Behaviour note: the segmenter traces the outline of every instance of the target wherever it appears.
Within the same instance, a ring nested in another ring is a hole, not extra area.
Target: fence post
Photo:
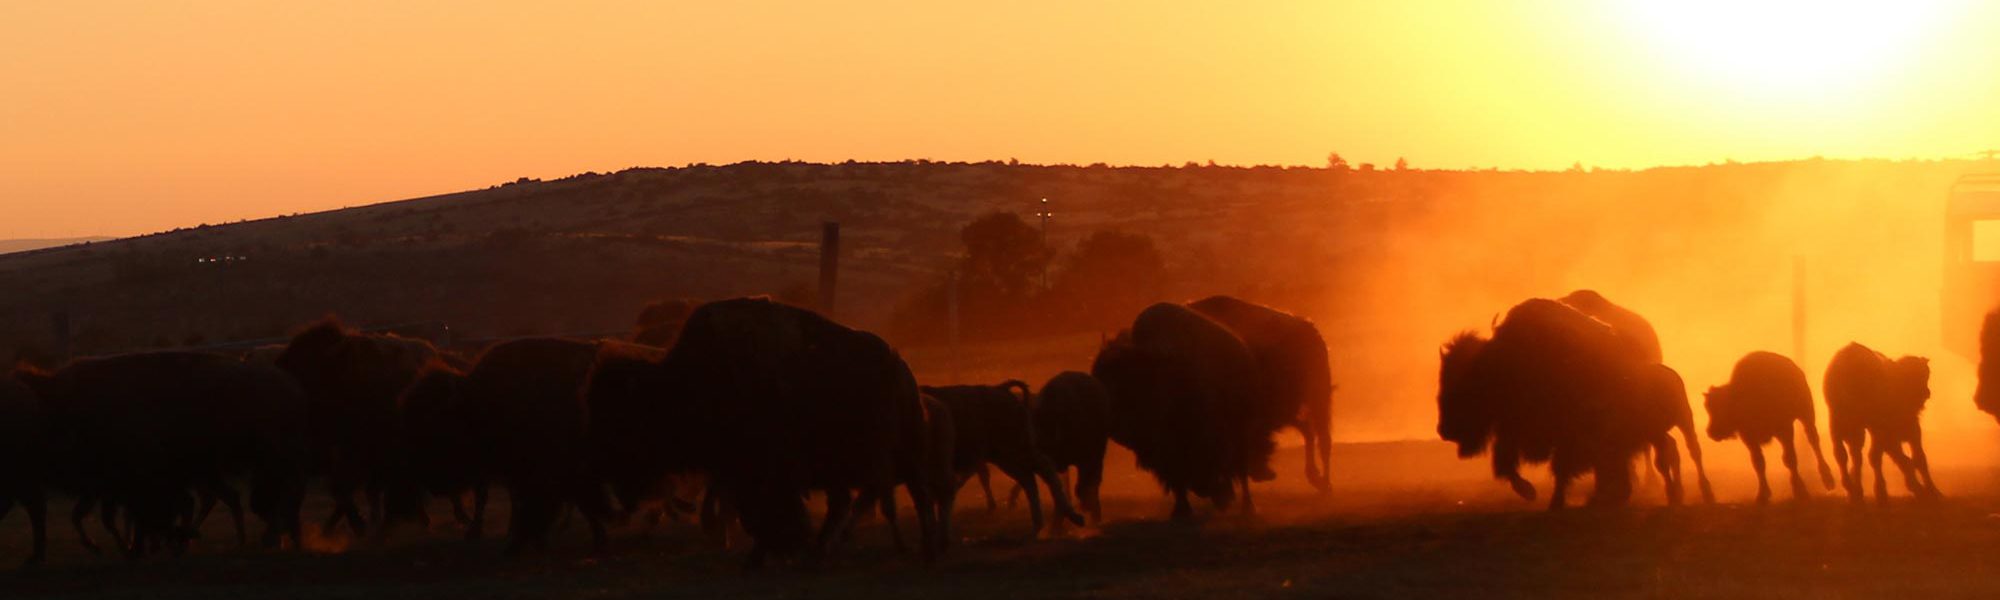
[[[840,239],[840,226],[838,222],[828,221],[823,223],[822,238],[820,252],[820,264],[818,298],[821,312],[829,318],[833,318],[836,310],[836,293]]]

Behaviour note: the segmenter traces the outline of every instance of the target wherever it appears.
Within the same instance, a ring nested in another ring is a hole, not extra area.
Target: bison
[[[529,338],[502,342],[487,349],[466,375],[461,387],[475,464],[484,463],[485,469],[509,488],[511,503],[508,552],[546,548],[550,533],[564,505],[576,507],[587,522],[599,552],[606,546],[604,522],[610,512],[602,481],[589,461],[590,449],[586,436],[588,421],[584,396],[585,384],[600,353],[595,342],[553,338]]]
[[[1151,473],[1174,498],[1173,518],[1180,521],[1194,517],[1188,493],[1211,500],[1219,509],[1227,509],[1241,486],[1246,512],[1251,510],[1248,486],[1252,474],[1267,473],[1272,446],[1270,431],[1258,416],[1256,362],[1248,347],[1224,326],[1182,305],[1161,302],[1144,309],[1131,327],[1105,343],[1094,360],[1091,372],[1110,392],[1112,421],[1111,438],[1134,451],[1139,467]]]
[[[476,409],[465,401],[464,389],[467,373],[441,360],[430,363],[398,399],[397,450],[401,457],[395,473],[386,484],[387,521],[391,524],[412,519],[426,526],[430,522],[422,503],[425,495],[440,495],[450,499],[456,519],[466,528],[465,538],[472,541],[483,536],[485,507],[493,478],[489,457],[482,454],[472,412]],[[472,500],[470,511],[465,507],[463,499],[469,495]]]
[[[344,520],[357,535],[369,529],[354,496],[365,493],[377,517],[383,516],[381,499],[391,473],[398,467],[398,400],[428,364],[440,358],[439,352],[426,341],[395,336],[363,333],[347,328],[333,317],[312,324],[296,334],[273,362],[296,379],[307,395],[313,449],[336,507],[321,529],[331,531]]]
[[[667,351],[649,345],[606,341],[601,343],[584,392],[589,422],[587,443],[590,463],[605,480],[622,510],[629,515],[643,504],[660,503],[660,514],[675,514],[683,509],[676,493],[677,484],[700,476],[695,456],[701,449],[692,443],[695,438],[687,433],[689,427],[697,426],[686,402],[660,394],[658,376]]]
[[[46,559],[46,502],[50,448],[42,418],[41,406],[32,390],[11,377],[0,377],[0,521],[18,504],[27,515],[31,525],[32,549],[24,564],[39,564]]]
[[[1852,342],[1838,351],[1827,367],[1823,385],[1836,461],[1841,471],[1841,482],[1853,502],[1862,501],[1862,448],[1867,441],[1868,458],[1874,470],[1877,501],[1885,504],[1889,498],[1881,460],[1886,452],[1903,473],[1907,488],[1923,499],[1940,495],[1930,475],[1927,455],[1923,447],[1919,417],[1930,394],[1928,360],[1921,357],[1906,356],[1893,360],[1860,344]],[[1905,454],[1903,446],[1907,444],[1911,453]]]
[[[1510,309],[1489,339],[1465,331],[1442,348],[1438,398],[1440,438],[1456,443],[1460,456],[1470,458],[1490,449],[1495,477],[1508,481],[1520,496],[1533,500],[1535,488],[1518,474],[1519,462],[1550,462],[1555,482],[1549,508],[1563,509],[1569,480],[1593,472],[1598,483],[1589,502],[1593,505],[1617,505],[1630,498],[1630,462],[1649,447],[1659,454],[1657,463],[1668,476],[1668,501],[1678,501],[1677,457],[1667,430],[1681,428],[1691,453],[1698,457],[1684,388],[1678,375],[1640,354],[1611,326],[1562,302],[1533,298]]]
[[[818,541],[809,545],[817,555],[847,526],[855,490],[870,498],[886,498],[895,485],[904,484],[915,501],[927,558],[934,554],[934,507],[923,478],[926,421],[915,381],[906,363],[880,337],[842,326],[816,313],[759,297],[709,302],[693,310],[657,375],[663,396],[686,404],[693,418],[681,423],[655,423],[667,434],[684,433],[701,451],[695,458],[717,492],[737,508],[741,524],[754,540],[748,561],[755,567],[773,556],[791,555],[808,548],[811,527],[802,496],[811,491],[824,492],[828,504]]]
[[[1330,490],[1330,458],[1331,396],[1333,392],[1327,346],[1312,321],[1267,307],[1228,296],[1214,296],[1190,303],[1188,307],[1224,325],[1243,340],[1257,361],[1258,376],[1267,387],[1259,403],[1267,427],[1275,429],[1288,426],[1297,429],[1305,440],[1305,475],[1308,482],[1323,493]]]
[[[1099,493],[1103,479],[1103,463],[1111,426],[1111,399],[1103,384],[1087,373],[1067,371],[1051,377],[1034,397],[1033,420],[1039,448],[1059,473],[1066,474],[1072,466],[1077,472],[1074,488],[1077,503],[1095,524],[1102,521],[1102,510]]]
[[[1806,440],[1814,453],[1822,483],[1829,490],[1834,484],[1832,472],[1822,454],[1812,394],[1804,372],[1790,359],[1774,353],[1759,351],[1749,353],[1737,362],[1726,385],[1709,387],[1703,404],[1710,418],[1706,433],[1718,443],[1733,437],[1740,439],[1749,451],[1759,482],[1758,503],[1767,503],[1772,493],[1765,475],[1766,466],[1762,446],[1774,440],[1780,445],[1783,465],[1788,469],[1794,498],[1803,499],[1809,496],[1806,482],[1799,472],[1794,437],[1794,421],[1803,426]]]
[[[1036,477],[1049,485],[1056,518],[1080,525],[1084,522],[1071,505],[1066,487],[1057,477],[1053,464],[1040,450],[1030,408],[1032,394],[1025,382],[1010,380],[998,385],[963,385],[919,388],[923,393],[934,397],[947,406],[954,424],[954,443],[951,464],[961,480],[990,464],[1015,481],[1027,494],[1033,531],[1039,533],[1044,527]]]
[[[1976,408],[2000,419],[2000,309],[1985,315],[1980,332],[1980,354],[1977,369],[1978,379],[1974,397]]]
[[[44,403],[45,424],[61,468],[52,478],[78,495],[124,508],[132,528],[131,538],[120,543],[131,556],[162,547],[179,551],[188,540],[195,517],[192,490],[216,494],[233,506],[237,495],[227,480],[246,476],[250,484],[250,508],[266,525],[266,545],[298,544],[307,454],[304,431],[307,403],[292,379],[273,367],[219,355],[193,352],[153,352],[77,360],[52,373],[16,372]]]

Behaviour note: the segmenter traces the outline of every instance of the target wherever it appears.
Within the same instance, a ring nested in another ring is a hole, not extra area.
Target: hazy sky
[[[696,162],[929,158],[1154,165],[1187,162],[1322,164],[1328,151],[1384,165],[1404,155],[1417,167],[1643,166],[1807,157],[1950,157],[2000,145],[2000,6],[1971,0],[1891,1],[1406,0],[1363,2],[708,2],[0,0],[0,238],[139,233],[182,225],[339,207],[479,187],[515,178]]]

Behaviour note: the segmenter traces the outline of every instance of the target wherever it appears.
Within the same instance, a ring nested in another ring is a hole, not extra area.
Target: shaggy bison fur
[[[935,397],[949,409],[955,428],[952,468],[961,480],[990,464],[1015,481],[1027,494],[1033,532],[1040,533],[1044,525],[1040,504],[1038,478],[1049,486],[1056,519],[1083,525],[1083,520],[1070,503],[1067,489],[1058,477],[1051,461],[1040,452],[1030,408],[1032,395],[1027,384],[1016,379],[997,385],[966,385],[920,388],[923,393]]]
[[[1550,462],[1555,480],[1550,509],[1562,509],[1570,479],[1593,472],[1598,483],[1589,502],[1595,506],[1626,503],[1631,492],[1630,462],[1649,447],[1657,453],[1656,462],[1667,479],[1669,501],[1679,501],[1678,459],[1667,431],[1679,428],[1691,454],[1700,462],[1684,387],[1677,374],[1637,353],[1611,326],[1561,302],[1533,298],[1512,308],[1495,328],[1490,340],[1467,331],[1449,342],[1441,352],[1438,431],[1441,438],[1455,443],[1463,458],[1491,450],[1494,476],[1508,481],[1523,498],[1533,499],[1536,491],[1518,472],[1519,462]],[[1710,495],[1703,475],[1703,495]]]
[[[1875,472],[1875,486],[1878,502],[1888,502],[1886,479],[1882,469],[1882,458],[1886,453],[1903,472],[1906,486],[1919,497],[1935,497],[1939,494],[1930,474],[1927,455],[1923,447],[1919,417],[1930,394],[1928,383],[1929,369],[1927,358],[1906,356],[1893,360],[1856,342],[1843,347],[1829,363],[1823,385],[1836,461],[1841,471],[1841,482],[1854,502],[1862,501],[1862,449],[1867,441],[1868,458]],[[1909,445],[1910,454],[1905,454],[1904,445]]]
[[[1833,473],[1822,455],[1812,393],[1804,372],[1790,359],[1774,353],[1758,351],[1747,354],[1735,364],[1728,384],[1708,388],[1704,404],[1709,417],[1707,432],[1711,439],[1719,442],[1734,437],[1741,440],[1749,452],[1759,482],[1758,503],[1768,503],[1771,494],[1762,447],[1774,440],[1780,445],[1782,462],[1789,472],[1794,498],[1803,499],[1809,496],[1806,482],[1798,470],[1794,423],[1803,424],[1806,441],[1813,451],[1822,483],[1828,490],[1834,486]]]
[[[1259,404],[1266,426],[1274,430],[1288,426],[1297,429],[1304,438],[1306,450],[1305,475],[1309,483],[1323,493],[1331,489],[1329,476],[1332,382],[1326,344],[1315,325],[1309,320],[1267,307],[1228,296],[1215,296],[1187,304],[1190,308],[1226,326],[1242,339],[1256,359],[1260,378],[1266,387]]]
[[[353,331],[331,318],[312,324],[294,336],[274,363],[296,379],[307,395],[312,449],[336,508],[321,529],[329,532],[344,519],[356,534],[367,532],[367,521],[362,515],[355,495],[366,494],[377,517],[382,516],[381,499],[389,478],[398,467],[398,400],[426,366],[441,357],[434,347],[421,340]]]
[[[1188,493],[1209,499],[1224,510],[1234,501],[1239,485],[1245,495],[1245,511],[1249,510],[1248,485],[1251,475],[1269,472],[1268,460],[1273,448],[1270,432],[1258,415],[1256,362],[1247,346],[1224,326],[1181,305],[1160,302],[1142,311],[1132,326],[1104,344],[1093,363],[1092,374],[1111,391],[1112,439],[1134,451],[1139,467],[1151,473],[1174,498],[1173,517],[1184,520],[1194,516]]]
[[[934,507],[923,477],[926,424],[917,386],[907,364],[877,336],[839,325],[815,313],[758,297],[709,302],[694,310],[662,365],[663,394],[676,402],[686,402],[695,418],[682,423],[656,423],[664,431],[685,431],[700,452],[695,462],[710,476],[710,484],[739,510],[739,521],[752,538],[751,565],[808,549],[811,528],[803,497],[810,491],[822,491],[827,499],[826,520],[810,549],[819,554],[847,526],[856,489],[868,500],[887,499],[894,486],[904,483],[915,501],[927,556],[934,554]]]

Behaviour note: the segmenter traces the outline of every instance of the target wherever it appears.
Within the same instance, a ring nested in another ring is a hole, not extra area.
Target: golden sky
[[[1620,167],[1808,157],[1957,157],[2000,143],[2000,3],[1959,0],[1838,1],[1454,0],[1227,2],[843,2],[215,1],[0,0],[0,238],[136,233],[198,223],[339,207],[485,186],[510,179],[694,162],[926,158],[1155,165],[1186,162],[1321,164],[1332,150],[1359,164],[1407,158],[1417,167],[1563,168],[1573,163]]]

